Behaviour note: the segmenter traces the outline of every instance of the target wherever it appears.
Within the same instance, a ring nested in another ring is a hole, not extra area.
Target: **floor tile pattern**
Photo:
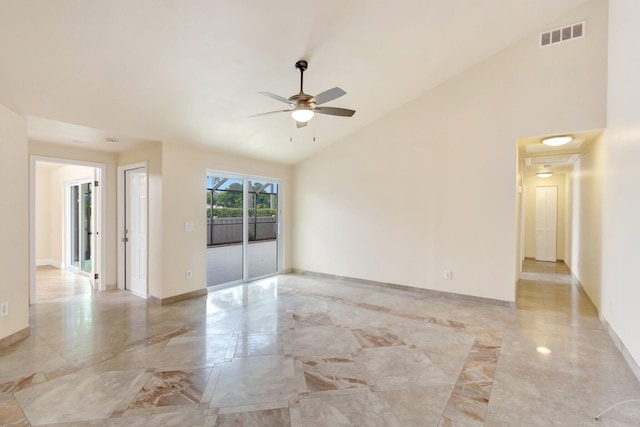
[[[124,291],[93,293],[66,272],[38,268],[38,287],[43,295],[31,309],[32,336],[0,352],[0,425],[23,426],[297,426],[551,426],[640,426],[640,403],[633,402],[617,407],[596,422],[595,414],[620,401],[640,397],[640,385],[600,324],[595,310],[563,264],[526,262],[518,288],[517,309],[306,275],[284,275],[209,293],[206,297],[158,307]]]

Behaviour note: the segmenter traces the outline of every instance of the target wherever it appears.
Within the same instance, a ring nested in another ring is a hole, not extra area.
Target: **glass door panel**
[[[69,251],[69,265],[72,269],[88,273],[92,273],[92,248],[93,250],[92,235],[93,224],[92,221],[92,183],[86,183],[69,185],[68,207],[69,227],[68,233]]]
[[[73,185],[69,187],[69,266],[80,269],[80,208],[79,210],[80,202],[80,192],[79,185]]]
[[[87,273],[92,273],[92,187],[91,182],[80,185],[81,202],[79,207],[81,220],[81,227],[79,231],[80,245],[80,269]]]
[[[242,179],[208,176],[207,181],[206,203],[207,215],[207,286],[212,286],[243,281],[243,219],[244,187]]]
[[[248,226],[246,231],[248,244],[247,251],[247,264],[248,280],[277,273],[278,267],[278,184],[261,181],[248,181]]]

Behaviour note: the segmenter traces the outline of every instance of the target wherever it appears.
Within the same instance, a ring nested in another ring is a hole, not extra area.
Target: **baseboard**
[[[51,266],[59,269],[63,269],[64,268],[64,264],[56,260],[52,259],[38,259],[40,260],[36,260],[36,267],[43,266]]]
[[[0,349],[2,349],[12,345],[26,338],[30,335],[30,326],[23,329],[5,337],[0,340]]]
[[[208,294],[208,289],[206,288],[201,289],[186,293],[165,298],[159,298],[149,295],[147,299],[148,303],[162,306],[172,304],[177,302],[199,297],[203,296]]]
[[[603,327],[607,332],[614,344],[620,352],[635,376],[640,382],[640,367],[617,334],[597,307],[593,302],[579,280],[572,271],[571,273],[572,281],[578,289],[592,304],[596,310],[599,319]]]
[[[605,316],[600,315],[599,318],[603,326],[622,355],[636,377],[640,382],[640,367],[626,347],[622,341],[604,317]]]
[[[523,260],[532,261],[536,261],[536,258],[534,257],[526,257],[526,255],[523,259]],[[556,259],[555,263],[564,263],[566,264],[564,260],[562,259]],[[543,262],[554,262],[552,261],[540,261]]]
[[[382,282],[336,275],[307,271],[294,268],[292,272],[296,274],[308,275],[332,279],[343,280],[361,284],[418,293],[430,296],[441,297],[474,302],[514,308],[515,302],[501,300],[474,296],[435,290],[420,288],[404,285]]]

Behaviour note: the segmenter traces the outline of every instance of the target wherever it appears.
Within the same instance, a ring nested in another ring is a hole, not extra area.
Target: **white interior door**
[[[136,294],[146,297],[147,293],[147,177],[146,168],[139,168],[125,171],[125,234],[124,238],[125,244],[125,288]]]
[[[555,262],[557,259],[556,253],[557,241],[557,186],[551,186],[549,187],[536,187],[536,260],[543,261],[551,261]]]

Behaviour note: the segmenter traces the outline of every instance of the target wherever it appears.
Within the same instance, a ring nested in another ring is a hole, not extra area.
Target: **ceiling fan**
[[[333,107],[322,107],[321,105],[345,95],[345,91],[338,87],[327,90],[315,96],[308,95],[303,92],[303,78],[304,72],[308,67],[308,62],[305,60],[300,60],[296,62],[295,66],[300,72],[300,93],[287,98],[268,92],[258,92],[264,95],[272,98],[289,105],[290,109],[274,111],[256,114],[250,117],[286,112],[290,113],[298,128],[304,127],[313,117],[315,113],[318,113],[337,116],[350,117],[355,114],[355,110]]]

